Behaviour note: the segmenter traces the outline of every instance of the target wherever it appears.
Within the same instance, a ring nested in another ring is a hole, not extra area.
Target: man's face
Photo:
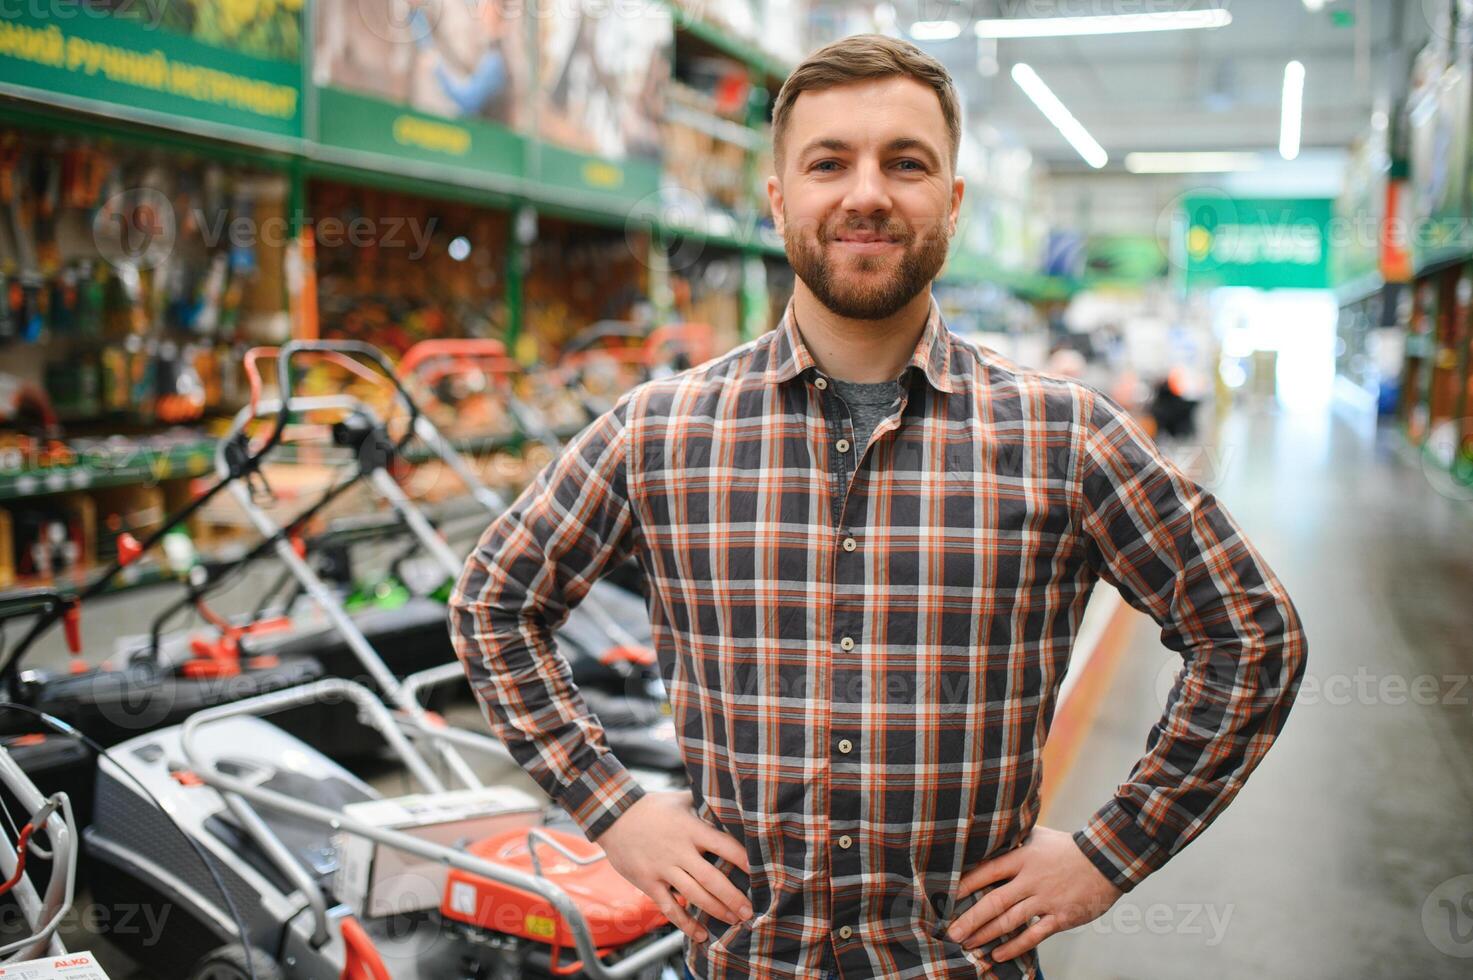
[[[947,130],[938,97],[930,87],[911,77],[899,76],[801,93],[788,116],[780,173],[768,180],[768,193],[776,223],[795,273],[827,308],[845,318],[873,320],[892,316],[931,283],[943,266],[963,195],[963,181],[952,174]]]

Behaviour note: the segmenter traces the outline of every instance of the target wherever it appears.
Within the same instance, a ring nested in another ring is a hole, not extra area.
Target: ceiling
[[[1124,155],[1132,151],[1259,150],[1276,160],[1284,66],[1295,58],[1305,65],[1303,137],[1306,164],[1339,153],[1369,126],[1373,110],[1389,106],[1405,82],[1412,53],[1430,36],[1425,10],[1437,7],[1439,0],[1328,0],[1323,10],[1311,13],[1301,0],[897,0],[878,5],[881,21],[894,14],[894,33],[904,36],[915,20],[953,20],[963,27],[956,40],[917,42],[951,68],[968,108],[968,126],[994,126],[1023,145],[1054,174],[1094,173],[1012,80],[1009,71],[1018,61],[1029,64],[1111,156],[1105,172],[1124,172]],[[978,17],[1037,17],[1196,9],[1222,6],[1232,14],[1232,24],[1217,29],[1065,38],[978,41],[970,27]]]

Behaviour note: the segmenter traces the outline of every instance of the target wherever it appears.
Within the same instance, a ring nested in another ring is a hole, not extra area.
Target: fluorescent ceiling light
[[[942,20],[938,21],[917,21],[911,25],[910,34],[913,39],[920,41],[942,41],[955,39],[960,35],[962,29],[960,24],[952,21]]]
[[[1232,23],[1232,16],[1226,8],[1184,11],[1167,11],[1151,13],[1037,18],[999,18],[978,20],[974,29],[979,38],[1018,38],[1093,35],[1220,28]]]
[[[1204,173],[1221,173],[1251,171],[1261,169],[1262,163],[1257,153],[1247,152],[1133,152],[1126,155],[1125,166],[1128,171],[1139,174]]]
[[[1017,63],[1011,71],[1012,78],[1048,119],[1091,167],[1098,169],[1104,167],[1108,161],[1108,154],[1064,105],[1031,67],[1024,63]]]
[[[1305,69],[1302,63],[1296,60],[1288,63],[1285,67],[1282,94],[1281,125],[1279,152],[1284,159],[1292,161],[1299,156],[1302,130],[1303,91],[1305,76]]]
[[[1326,0],[1303,0],[1305,8],[1311,12],[1318,12],[1325,6]]]

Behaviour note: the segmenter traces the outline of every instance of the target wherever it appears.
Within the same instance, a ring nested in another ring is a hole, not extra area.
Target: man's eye
[[[816,171],[829,172],[833,172],[830,168],[835,169],[839,166],[836,161],[828,160],[820,161],[814,164],[812,169]]]
[[[908,159],[897,162],[897,164],[900,168],[910,170],[914,172],[924,171],[924,167],[919,161]]]

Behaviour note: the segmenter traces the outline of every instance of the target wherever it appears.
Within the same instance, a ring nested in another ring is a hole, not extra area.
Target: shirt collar
[[[949,332],[933,297],[930,304],[926,325],[906,366],[924,374],[931,385],[939,391],[950,394],[955,390],[950,370],[950,347]],[[807,371],[816,371],[817,367],[798,330],[794,314],[794,303],[790,300],[781,320],[773,332],[766,375],[769,382],[775,384],[786,382]]]

